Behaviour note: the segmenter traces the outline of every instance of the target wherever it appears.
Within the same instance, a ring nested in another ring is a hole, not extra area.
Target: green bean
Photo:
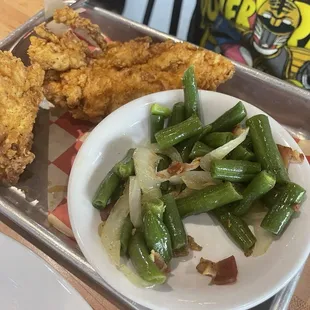
[[[223,207],[212,211],[213,214],[222,226],[225,231],[244,252],[247,257],[251,254],[256,241],[255,237],[244,220],[235,215],[231,213],[229,208]]]
[[[247,116],[246,110],[242,102],[240,100],[235,106],[226,112],[212,123],[212,131],[216,132],[221,131],[230,131]]]
[[[212,127],[209,123],[207,126],[206,124],[203,128],[202,132],[199,134],[197,142],[198,141],[202,141],[204,137],[212,131]]]
[[[247,124],[249,127],[255,155],[257,159],[261,164],[263,169],[271,172],[276,175],[277,183],[284,183],[289,182],[288,174],[283,162],[282,158],[274,141],[271,130],[268,118],[266,115],[256,115],[247,120]]]
[[[249,150],[249,151],[253,151],[253,146],[251,136],[248,134],[245,139],[240,145],[241,146],[242,146]]]
[[[212,178],[217,179],[233,182],[247,182],[253,179],[261,170],[261,165],[258,163],[248,161],[234,160],[214,160],[211,162],[211,166],[210,170]]]
[[[243,195],[244,190],[246,189],[246,184],[242,183],[233,183],[234,188],[240,193]]]
[[[171,114],[171,110],[167,107],[164,106],[157,103],[153,104],[152,103],[151,110],[151,114],[154,115],[158,115],[162,116],[166,118],[170,116]]]
[[[186,246],[187,244],[187,237],[184,226],[182,221],[175,201],[173,197],[169,194],[167,195],[166,195],[161,198],[165,204],[166,208],[165,209],[163,220],[169,232],[171,239],[172,246],[172,250],[174,251]]]
[[[161,220],[163,219],[163,215],[165,210],[165,206],[163,201],[161,199],[157,198],[153,198],[153,199],[148,200],[143,203],[143,211],[145,212],[150,211]]]
[[[160,189],[162,193],[162,194],[166,194],[170,192],[172,190],[172,186],[169,181],[164,181],[166,182],[162,182],[160,185]]]
[[[120,242],[121,246],[120,251],[121,256],[123,256],[127,255],[127,252],[130,239],[132,237],[132,233],[133,225],[131,221],[129,216],[127,216],[122,227],[121,231]]]
[[[241,145],[239,145],[228,155],[229,157],[229,159],[237,160],[241,160],[254,161],[256,160],[255,155],[254,153],[250,151],[245,147]]]
[[[161,154],[159,155],[162,157],[157,166],[157,171],[161,171],[167,169],[169,166],[171,162],[170,158],[168,156]],[[160,184],[160,188],[163,193],[164,191],[164,193],[168,191],[170,182],[169,181],[165,181]]]
[[[209,186],[201,190],[197,190],[192,194],[186,197],[176,200],[176,201],[180,215],[183,218],[191,215],[203,213],[222,206],[242,199],[243,197],[235,189],[230,182],[226,182],[218,185]]]
[[[151,114],[150,119],[150,133],[151,143],[156,143],[156,141],[155,134],[164,128],[165,117],[160,115],[155,115]]]
[[[137,230],[134,235],[131,239],[129,243],[128,253],[132,263],[137,272],[142,279],[153,284],[163,284],[166,280],[166,275],[161,272],[149,256],[149,252],[145,243],[144,238],[142,232]]]
[[[280,234],[287,225],[295,211],[294,210],[294,205],[302,203],[306,192],[302,187],[294,183],[287,183],[282,189],[277,198],[273,206],[269,210],[267,214],[264,218],[261,224],[261,227],[268,231],[277,235]]]
[[[150,211],[146,211],[143,217],[143,221],[144,235],[149,251],[153,250],[159,254],[167,264],[168,264],[172,257],[172,250],[171,239],[168,230],[164,224],[154,213]]]
[[[234,209],[233,213],[238,216],[242,216],[247,213],[254,202],[265,194],[273,188],[276,184],[276,180],[274,176],[266,171],[262,171],[254,177],[250,184],[247,187],[243,193],[243,198]]]
[[[189,161],[189,156],[193,147],[195,143],[201,139],[204,135],[211,131],[211,129],[212,129],[210,125],[205,125],[201,131],[201,132],[187,140],[183,141],[176,146],[176,147],[180,154],[184,163]]]
[[[171,163],[171,159],[166,155],[163,154],[159,154],[159,155],[161,158],[157,166],[157,171],[161,171],[167,169]]]
[[[199,141],[197,141],[194,145],[192,149],[190,154],[189,155],[189,159],[194,159],[198,157],[201,157],[210,152],[214,149],[210,147],[203,143]]]
[[[161,130],[154,135],[160,148],[164,149],[172,146],[176,144],[189,138],[194,136],[202,131],[203,127],[201,122],[195,114],[181,123],[175,125]]]
[[[110,171],[106,176],[99,186],[96,192],[92,201],[93,206],[98,209],[101,210],[105,208],[111,196],[116,189],[119,185],[120,183],[120,179],[116,173],[112,171]]]
[[[183,102],[179,102],[175,104],[174,104],[171,115],[168,121],[168,127],[173,126],[184,121],[185,119],[185,106]]]
[[[262,197],[262,201],[265,207],[270,208],[274,207],[273,206],[276,202],[282,190],[282,187],[276,186],[270,191]]]
[[[203,137],[202,140],[205,143],[210,147],[215,148],[217,148],[224,145],[225,144],[234,139],[234,135],[230,132],[212,132]]]
[[[182,81],[183,82],[184,92],[185,110],[185,114],[186,118],[190,117],[194,114],[198,116],[199,116],[199,97],[196,80],[195,78],[194,67],[190,66],[184,73]]]
[[[94,196],[92,203],[94,207],[101,210],[105,208],[111,198],[111,201],[115,201],[119,198],[122,193],[123,189],[123,184],[121,184],[121,180],[124,180],[135,173],[134,168],[133,158],[132,157],[135,149],[129,149],[125,157],[112,168],[101,183],[98,188]]]
[[[123,183],[124,182],[120,183],[118,187],[114,190],[110,198],[109,204],[110,203],[112,202],[112,203],[117,201],[123,194],[125,188],[125,184]]]
[[[189,160],[189,156],[192,148],[195,142],[193,141],[197,139],[196,135],[195,137],[193,137],[180,143],[175,146],[178,151],[180,154],[183,161],[184,162],[188,162]]]
[[[129,149],[125,157],[119,162],[114,166],[113,171],[122,179],[126,179],[130,176],[134,175],[135,174],[133,158],[133,154],[135,150],[135,149],[131,148],[133,149]]]

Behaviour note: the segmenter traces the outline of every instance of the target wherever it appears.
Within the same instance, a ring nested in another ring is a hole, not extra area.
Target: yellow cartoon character
[[[287,44],[287,42],[294,31],[299,26],[301,19],[301,15],[299,9],[293,0],[267,0],[258,8],[253,37],[253,47],[261,54],[267,56],[275,54],[280,49]]]

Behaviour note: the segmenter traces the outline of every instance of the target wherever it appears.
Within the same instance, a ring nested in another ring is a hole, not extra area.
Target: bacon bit
[[[176,175],[182,173],[184,168],[183,167],[182,163],[180,162],[174,162],[167,168],[167,172],[171,175]]]
[[[189,255],[189,250],[188,245],[185,246],[179,249],[173,251],[173,257],[184,257],[188,255]]]
[[[289,164],[292,163],[302,163],[304,159],[304,155],[296,150],[293,150],[292,148],[285,146],[277,144],[278,149],[284,162],[285,167],[288,168]]]
[[[199,167],[201,158],[199,157],[195,159],[190,163],[174,162],[171,163],[171,164],[167,169],[157,172],[157,177],[161,178],[162,179],[168,180],[173,176],[183,174],[181,173],[197,169]]]
[[[202,249],[202,247],[196,243],[193,237],[189,235],[187,236],[188,238],[188,244],[190,249],[194,251],[201,251]]]
[[[102,221],[106,221],[108,218],[112,209],[116,203],[116,201],[110,203],[102,210],[100,210],[100,216]]]
[[[171,271],[169,267],[165,262],[159,253],[158,253],[153,250],[152,249],[150,256],[151,259],[159,269],[162,272],[166,273],[166,274],[170,272]]]
[[[292,206],[292,207],[295,212],[299,212],[300,210],[301,205],[300,204],[296,204]]]
[[[211,276],[212,280],[210,284],[221,285],[236,283],[238,271],[236,261],[234,255],[227,258],[216,263],[212,262],[212,261],[201,258],[199,263],[196,267],[197,271],[201,274],[207,276]]]

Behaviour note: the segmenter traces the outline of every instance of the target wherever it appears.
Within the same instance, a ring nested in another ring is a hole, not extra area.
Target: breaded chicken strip
[[[21,60],[14,57],[11,53],[0,51],[0,182],[6,184],[16,184],[20,175],[24,170],[27,165],[33,161],[34,155],[31,150],[33,136],[32,132],[33,126],[38,110],[39,104],[43,97],[42,91],[42,87],[44,76],[44,72],[37,63],[29,67],[25,67]]]
[[[107,43],[100,54],[85,53],[85,62],[79,68],[71,65],[62,67],[50,62],[49,49],[45,47],[50,43],[57,44],[42,36],[40,40],[45,41],[45,45],[40,47],[32,43],[29,49],[29,55],[32,63],[39,63],[47,72],[44,84],[44,93],[47,99],[53,103],[67,108],[75,118],[97,122],[110,113],[127,102],[142,96],[159,91],[182,88],[181,78],[184,72],[190,65],[194,65],[198,88],[203,89],[215,90],[222,83],[231,78],[234,72],[234,67],[230,61],[218,54],[199,48],[188,43],[177,43],[170,41],[159,43],[153,43],[150,37],[140,38],[125,43],[117,42]],[[66,19],[62,16],[70,14],[70,9],[62,10],[56,12],[54,16],[55,21],[71,20],[68,16]],[[70,53],[65,47],[63,54]],[[72,24],[66,21],[67,26]]]

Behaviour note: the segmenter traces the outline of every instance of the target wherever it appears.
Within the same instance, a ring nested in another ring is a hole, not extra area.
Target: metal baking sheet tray
[[[36,159],[23,175],[17,187],[27,192],[26,199],[19,191],[8,188],[0,188],[0,213],[2,218],[8,220],[12,226],[22,232],[44,251],[72,272],[77,275],[121,308],[144,310],[145,308],[127,299],[115,291],[105,282],[99,276],[87,262],[74,242],[51,227],[47,221],[47,207],[48,128],[49,112],[41,108],[34,128],[35,136],[33,150],[36,155]],[[220,87],[219,91],[242,99],[249,102],[267,112],[294,134],[301,138],[310,138],[310,107],[309,92],[290,85],[280,80],[260,72],[236,63],[236,72],[233,78]],[[167,39],[178,40],[175,38],[102,9],[98,1],[66,1],[76,8],[83,8],[87,10],[82,14],[99,25],[104,33],[114,40],[123,41],[146,35],[151,36],[156,41],[162,41]],[[25,64],[29,63],[26,51],[29,44],[29,34],[35,26],[44,21],[44,15],[42,10],[0,42],[0,50],[12,50],[15,55],[23,60]],[[272,298],[253,309],[257,310],[282,310],[287,309],[301,273],[300,271],[287,286]],[[35,206],[29,202],[35,199],[40,202]]]

